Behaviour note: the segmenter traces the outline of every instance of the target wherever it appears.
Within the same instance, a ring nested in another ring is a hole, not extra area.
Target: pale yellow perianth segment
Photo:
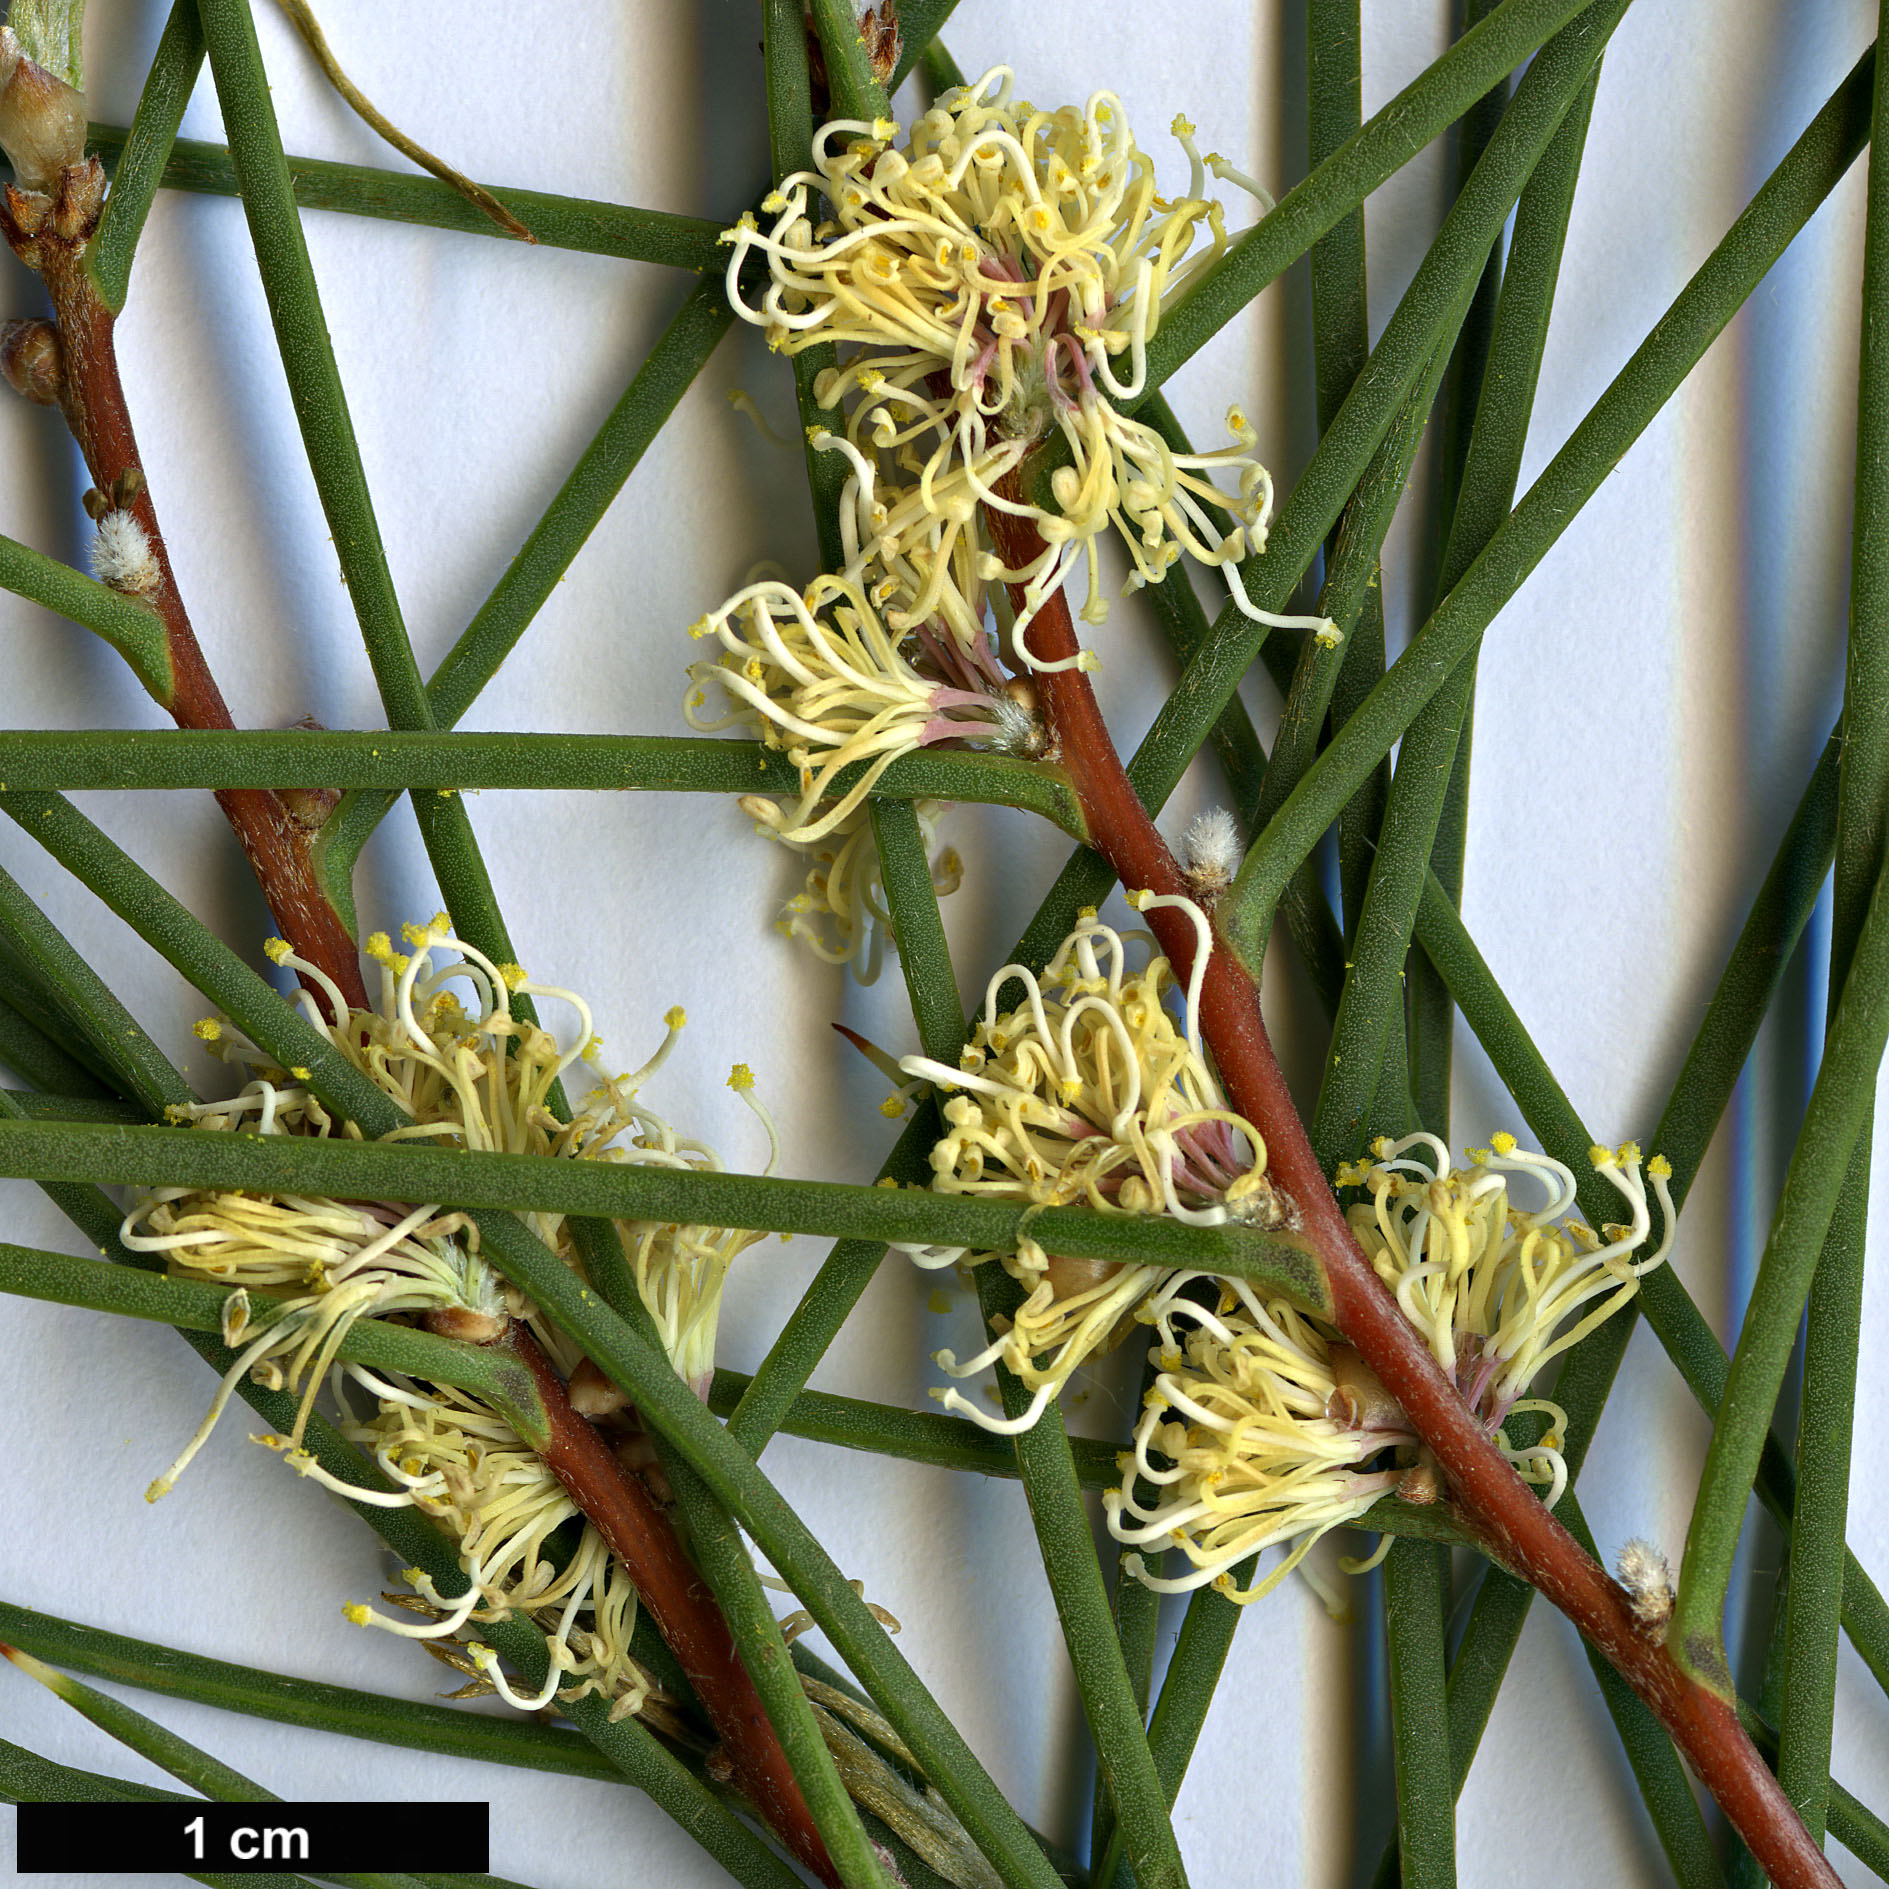
[[[1172,1275],[1137,1313],[1159,1333],[1159,1364],[1122,1485],[1103,1498],[1111,1531],[1119,1541],[1181,1550],[1190,1570],[1165,1580],[1136,1565],[1143,1583],[1167,1593],[1211,1584],[1241,1603],[1271,1590],[1327,1530],[1358,1518],[1418,1468],[1420,1443],[1408,1420],[1332,1327],[1279,1299],[1262,1300],[1246,1282]],[[1552,1507],[1565,1485],[1564,1413],[1550,1401],[1525,1396],[1535,1373],[1626,1303],[1642,1275],[1666,1259],[1674,1229],[1669,1164],[1657,1156],[1643,1168],[1637,1146],[1592,1150],[1591,1161],[1627,1205],[1628,1222],[1596,1232],[1569,1216],[1577,1189],[1567,1167],[1502,1135],[1456,1170],[1437,1138],[1419,1134],[1376,1143],[1373,1160],[1340,1168],[1339,1185],[1364,1187],[1371,1200],[1349,1210],[1350,1224],[1377,1272],[1491,1437]],[[1245,1590],[1233,1585],[1231,1569],[1274,1544],[1289,1552]],[[1503,1425],[1525,1411],[1547,1420],[1538,1442],[1513,1446]],[[1652,1232],[1647,1179],[1664,1215],[1661,1241],[1648,1255],[1634,1258]],[[1532,1198],[1518,1204],[1509,1189],[1523,1181]],[[1211,1306],[1196,1281],[1212,1285]]]

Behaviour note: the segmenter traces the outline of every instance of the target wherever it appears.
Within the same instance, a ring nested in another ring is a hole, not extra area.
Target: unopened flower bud
[[[84,96],[27,57],[10,27],[0,27],[0,143],[22,189],[54,195],[63,171],[83,160],[87,126]]]
[[[334,788],[316,788],[297,787],[278,790],[278,798],[296,826],[307,832],[319,832],[326,824],[342,797],[341,790]]]
[[[592,1360],[585,1358],[580,1361],[570,1377],[568,1386],[571,1406],[579,1414],[593,1421],[614,1415],[628,1407],[629,1399],[623,1390],[605,1376]]]
[[[320,832],[342,798],[341,790],[330,787],[292,787],[277,790],[277,797],[293,822],[306,832]],[[135,468],[121,477],[118,488],[121,504],[128,504],[122,493],[135,477],[140,490],[144,479]],[[293,725],[296,730],[321,731],[326,726],[313,716],[303,716]]]
[[[1050,1284],[1053,1297],[1059,1301],[1098,1291],[1123,1270],[1121,1263],[1102,1260],[1074,1258],[1062,1255],[1051,1255],[1048,1259],[1045,1275]]]
[[[63,384],[62,350],[55,324],[42,318],[10,320],[0,325],[0,372],[14,391],[37,404],[54,405],[59,401]]]
[[[424,1317],[425,1328],[437,1335],[477,1345],[490,1343],[502,1336],[512,1323],[508,1316],[480,1312],[456,1304],[431,1308]]]
[[[1354,1347],[1334,1344],[1330,1349],[1330,1366],[1335,1388],[1326,1401],[1326,1417],[1348,1429],[1407,1430],[1408,1420],[1400,1405]]]

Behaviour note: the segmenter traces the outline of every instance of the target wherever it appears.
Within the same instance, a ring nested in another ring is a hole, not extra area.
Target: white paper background
[[[1647,1133],[1841,698],[1863,196],[1859,165],[1497,623],[1483,653],[1465,912],[1471,929],[1584,1118],[1608,1139]],[[161,1506],[141,1494],[203,1410],[209,1378],[170,1333],[12,1301],[0,1305],[0,1594],[78,1619],[244,1662],[428,1698],[438,1669],[340,1615],[382,1582],[369,1533],[245,1441],[240,1410]],[[653,267],[311,213],[307,234],[395,580],[423,670],[431,670],[494,581],[689,285]],[[723,1081],[732,1060],[751,1062],[786,1131],[788,1173],[867,1180],[885,1147],[879,1084],[827,1028],[835,1016],[902,1048],[911,1032],[897,976],[863,993],[772,934],[790,866],[717,799],[484,796],[469,803],[523,962],[587,993],[613,1046],[639,1055],[679,999],[692,1024],[650,1100],[745,1167],[763,1151]],[[240,723],[377,726],[380,711],[299,442],[237,204],[165,194],[148,224],[118,340],[146,467],[200,635]],[[764,167],[758,17],[749,2],[426,9],[330,0],[322,14],[343,62],[394,120],[491,180],[725,217],[749,200]],[[1869,40],[1866,0],[1796,0],[1762,9],[1639,0],[1606,58],[1523,477],[1540,470]],[[814,555],[798,454],[768,446],[726,401],[742,385],[791,433],[786,371],[744,330],[723,346],[467,725],[674,733],[691,622],[765,556],[805,573]],[[901,1646],[1024,1814],[1069,1844],[1085,1840],[1090,1780],[1077,1705],[1018,1489],[782,1441],[765,1466],[844,1565],[905,1622]],[[1292,1583],[1245,1619],[1176,1816],[1196,1884],[1349,1883],[1369,1873],[1390,1820],[1388,1757],[1362,1702],[1380,1660],[1370,1586],[1343,1627]],[[965,0],[948,39],[967,72],[1009,55],[1038,100],[1113,88],[1166,173],[1172,115],[1282,190],[1304,166],[1299,9]],[[1571,1629],[1537,1607],[1460,1806],[1464,1882],[1660,1882],[1666,1872]],[[490,1798],[494,1869],[550,1889],[583,1883],[710,1884],[720,1873],[645,1802],[621,1790],[422,1757],[162,1703],[163,1718],[290,1797]],[[1675,1262],[1722,1332],[1747,1288],[1810,1074],[1785,1033],[1767,1033],[1691,1200]],[[1603,1546],[1640,1532],[1678,1550],[1708,1429],[1644,1328],[1635,1336],[1581,1489]],[[1239,397],[1285,490],[1311,451],[1309,295],[1300,264],[1171,389],[1198,437]],[[230,940],[253,949],[268,921],[209,796],[85,797],[86,809]],[[12,722],[29,726],[153,726],[162,720],[108,651],[46,614],[1,596]],[[945,913],[964,986],[982,984],[1058,865],[1064,843],[1020,816],[974,808],[952,816],[968,879]],[[971,1335],[966,1298],[933,1315],[932,1281],[888,1263],[815,1381],[828,1389],[919,1404],[933,1348]],[[202,1003],[8,824],[1,858],[202,1080],[214,1073],[188,1036]],[[81,467],[54,415],[0,403],[0,530],[82,564]],[[330,94],[277,12],[257,19],[289,150],[398,166]],[[1436,227],[1447,175],[1438,144],[1372,199],[1368,221],[1374,322],[1380,326]],[[1875,1240],[1849,1539],[1868,1567],[1889,1575],[1889,1500],[1875,1443],[1889,1395],[1874,1362],[1889,1321]],[[729,1287],[722,1361],[752,1369],[825,1247],[758,1247]],[[126,123],[163,17],[159,6],[92,0],[93,115]],[[1374,110],[1445,46],[1446,6],[1367,4],[1365,109]],[[1845,1647],[1836,1772],[1868,1802],[1889,1800],[1889,1708]],[[11,1674],[0,1680],[3,1732],[67,1763],[154,1776]],[[363,919],[389,926],[438,904],[405,810],[373,842],[358,883]],[[1168,673],[1127,605],[1101,634],[1104,701],[1125,744],[1141,732]],[[1461,1037],[1454,1141],[1520,1122],[1476,1047]],[[75,1235],[31,1187],[6,1187],[5,1237],[78,1251]],[[1408,634],[1411,553],[1401,526],[1385,558],[1393,641]],[[1118,1430],[1127,1415],[1121,1372],[1103,1377],[1077,1421]],[[37,310],[39,288],[4,258],[0,315]],[[1800,963],[1781,1015],[1822,1015],[1822,984]],[[207,75],[184,133],[222,137]],[[1178,794],[1169,827],[1219,790],[1201,768]],[[1287,1051],[1294,981],[1273,977]],[[1775,1538],[1750,1555],[1768,1585]]]

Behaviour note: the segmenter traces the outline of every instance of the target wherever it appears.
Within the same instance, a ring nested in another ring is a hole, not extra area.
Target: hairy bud
[[[54,405],[59,401],[63,384],[62,350],[55,324],[40,317],[0,322],[0,373],[15,392],[40,405]]]
[[[1661,1550],[1642,1538],[1633,1538],[1624,1544],[1617,1560],[1617,1575],[1628,1596],[1633,1616],[1638,1629],[1652,1639],[1663,1636],[1675,1605],[1675,1591],[1670,1565]]]
[[[63,171],[83,160],[87,126],[84,95],[27,57],[10,27],[0,27],[0,150],[4,150],[21,188],[53,196]]]

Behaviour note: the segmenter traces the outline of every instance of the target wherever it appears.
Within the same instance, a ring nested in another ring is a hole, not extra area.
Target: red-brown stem
[[[546,1412],[548,1436],[533,1441],[541,1457],[622,1563],[647,1611],[676,1657],[716,1729],[736,1784],[793,1855],[824,1882],[838,1888],[839,1878],[713,1593],[688,1557],[667,1516],[637,1477],[623,1469],[595,1427],[572,1408],[564,1381],[528,1330],[514,1322],[495,1343],[529,1370]]]
[[[1587,1554],[1521,1479],[1465,1404],[1380,1280],[1353,1236],[1318,1163],[1271,1046],[1255,983],[1228,948],[1211,952],[1202,990],[1201,1025],[1232,1107],[1262,1131],[1271,1181],[1298,1207],[1304,1231],[1327,1268],[1334,1321],[1401,1405],[1448,1479],[1452,1504],[1488,1554],[1529,1581],[1567,1615],[1653,1710],[1775,1884],[1828,1889],[1839,1880],[1738,1721],[1727,1674],[1722,1693],[1690,1678],[1661,1643],[1636,1626],[1625,1591]],[[1086,674],[1067,669],[1036,675],[1037,693],[1088,822],[1091,840],[1128,888],[1198,898],[1126,777]],[[1069,658],[1080,648],[1061,592],[1047,600],[1025,635],[1031,652],[1043,662]],[[1185,914],[1168,908],[1144,914],[1181,984],[1187,984],[1197,936]],[[987,514],[994,545],[1010,569],[1021,568],[1042,554],[1043,544],[1028,521],[991,510]],[[1694,1663],[1720,1665],[1713,1649],[1694,1648]]]
[[[129,470],[143,471],[116,363],[112,313],[101,300],[84,266],[85,249],[95,227],[102,175],[94,158],[66,171],[53,215],[34,229],[25,228],[36,205],[11,190],[0,222],[17,254],[43,276],[51,299],[62,351],[61,407],[98,490],[110,495]],[[269,790],[233,789],[215,795],[242,846],[282,934],[298,953],[333,979],[352,1006],[367,1007],[356,945],[315,877],[310,833],[297,822],[278,795]],[[162,581],[146,598],[163,621],[175,685],[166,707],[181,728],[223,730],[235,725],[197,642],[173,572],[148,485],[125,507],[144,529],[159,566]]]

